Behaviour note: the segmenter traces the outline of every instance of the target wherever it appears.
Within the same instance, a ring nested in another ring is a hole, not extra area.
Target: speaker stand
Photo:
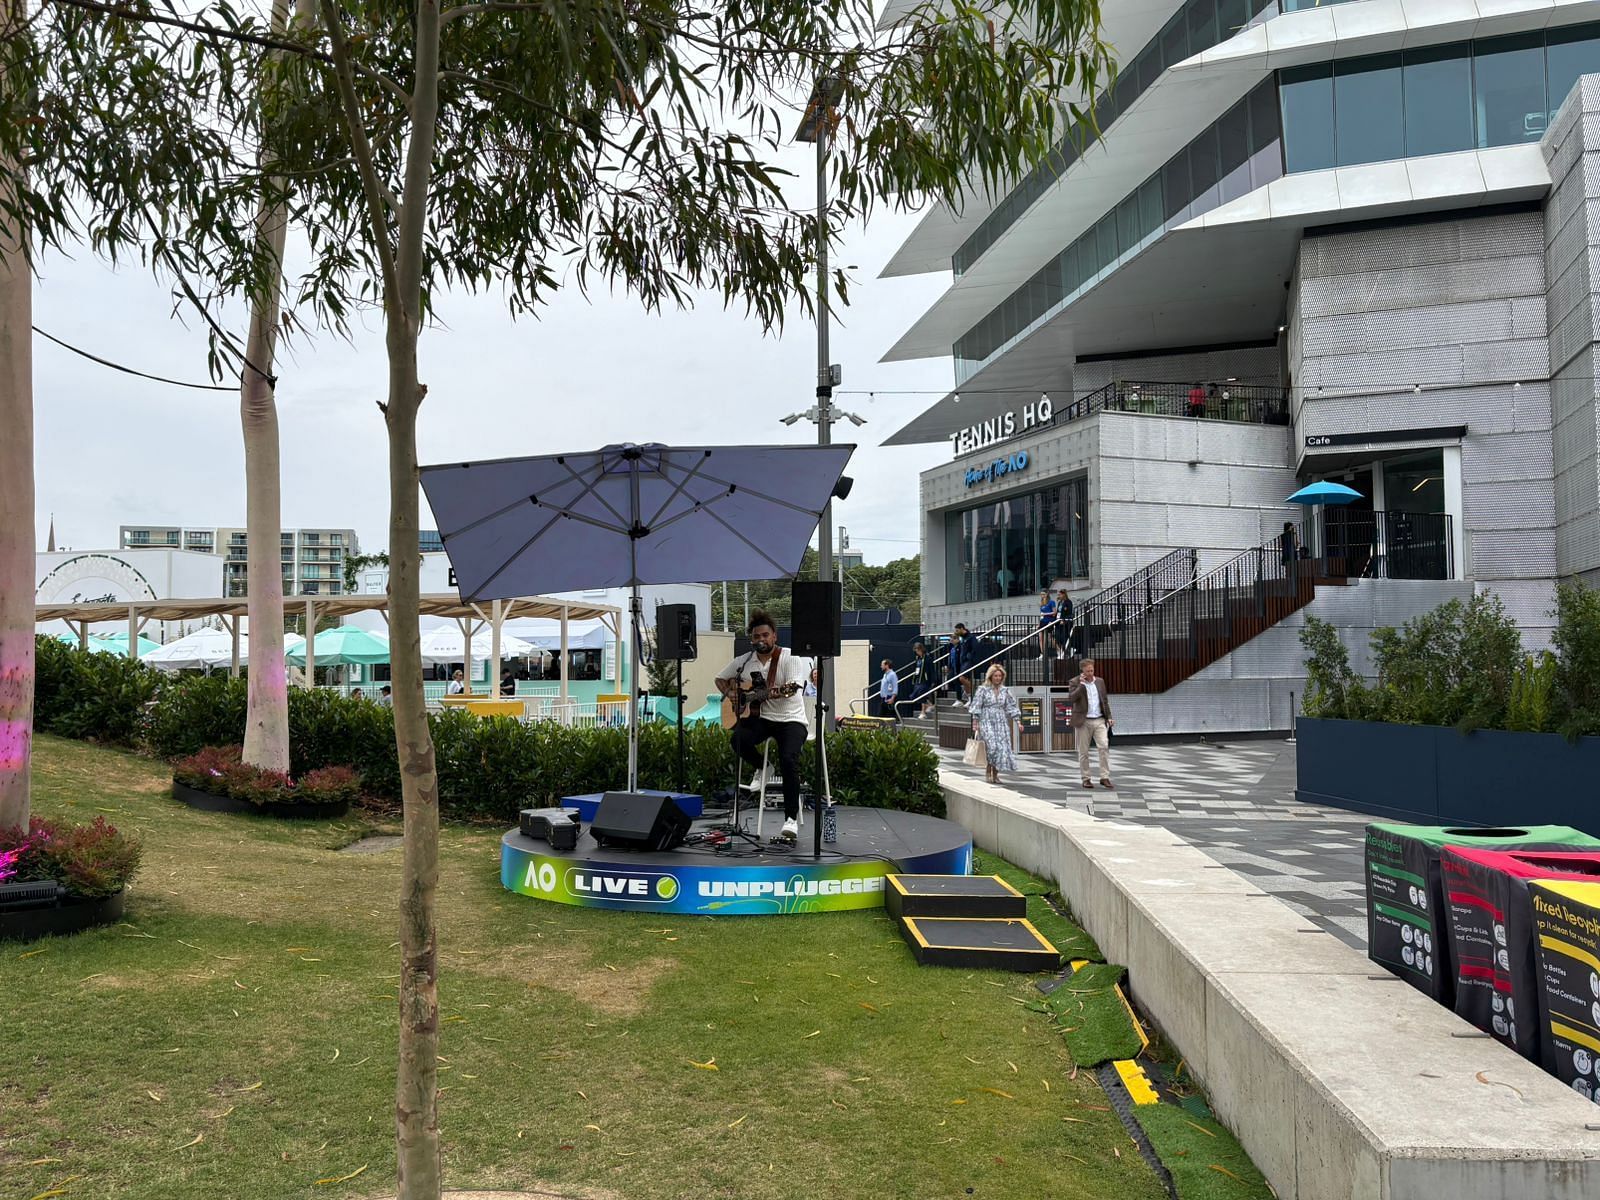
[[[683,679],[682,658],[676,660],[677,723],[678,761],[677,784],[680,793],[686,792],[685,737],[683,708],[685,703],[685,697],[683,691]]]
[[[813,824],[813,852],[816,859],[821,859],[824,819],[824,808],[832,804],[831,788],[828,778],[825,744],[828,710],[823,698],[827,659],[820,656],[816,659],[817,680],[816,687],[817,691],[815,708],[817,777],[818,785],[817,807]]]

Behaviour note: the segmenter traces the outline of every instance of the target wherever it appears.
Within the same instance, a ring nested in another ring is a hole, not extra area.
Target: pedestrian
[[[1281,558],[1286,578],[1293,574],[1295,563],[1299,556],[1297,532],[1293,522],[1285,522],[1279,539]]]
[[[926,645],[919,640],[913,644],[913,661],[909,664],[903,685],[907,700],[919,702],[919,715],[926,715],[928,707],[928,700],[923,694],[929,690],[931,675],[931,663],[927,655]]]
[[[959,705],[965,707],[972,682],[970,676],[979,663],[981,649],[977,639],[963,623],[956,623],[950,655],[951,683]]]
[[[1038,626],[1039,630],[1038,637],[1039,657],[1044,658],[1049,655],[1051,638],[1053,634],[1059,607],[1047,588],[1040,595]]]
[[[364,692],[360,687],[355,687],[350,694],[350,699],[361,700],[365,699]]]
[[[463,670],[458,668],[454,670],[449,684],[447,688],[447,695],[460,695],[466,692]]]
[[[1188,393],[1187,404],[1187,415],[1196,418],[1203,418],[1206,414],[1206,394],[1202,384],[1196,380]]]
[[[899,688],[899,680],[890,659],[884,658],[880,664],[883,674],[880,679],[878,700],[879,716],[898,720],[897,704]]]
[[[1005,668],[996,662],[989,669],[985,677],[985,684],[975,688],[969,707],[973,720],[973,734],[982,741],[986,754],[986,780],[991,783],[999,783],[998,771],[1014,771],[1016,767],[1012,736],[1014,724],[1021,717],[1017,699],[1005,686]]]
[[[1057,611],[1053,637],[1056,659],[1065,658],[1070,645],[1075,618],[1074,606],[1065,588],[1058,590],[1056,601]]]
[[[517,678],[512,671],[508,670],[502,673],[499,689],[502,698],[514,698],[516,694]]]
[[[377,700],[378,704],[383,707],[392,707],[392,687],[389,685],[384,685]]]
[[[1098,749],[1101,787],[1115,790],[1109,772],[1109,730],[1114,727],[1105,680],[1096,676],[1094,659],[1085,657],[1080,664],[1080,674],[1069,689],[1068,702],[1071,708],[1071,724],[1075,733],[1081,782],[1084,789],[1093,789],[1089,768],[1089,757],[1091,740]]]

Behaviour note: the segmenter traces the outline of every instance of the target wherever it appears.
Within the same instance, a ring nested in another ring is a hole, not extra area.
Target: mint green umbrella
[[[388,642],[370,631],[355,626],[340,626],[318,632],[315,637],[314,648],[316,662],[320,666],[385,663],[389,662],[390,654]],[[286,661],[295,666],[304,666],[306,659],[304,641],[286,654]]]
[[[128,635],[124,632],[105,635],[91,635],[89,642],[89,649],[127,656]],[[137,640],[137,651],[141,658],[160,647],[159,643],[140,635]]]

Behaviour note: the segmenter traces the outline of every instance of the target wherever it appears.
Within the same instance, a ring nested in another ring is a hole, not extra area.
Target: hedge
[[[225,676],[171,676],[114,655],[82,651],[53,638],[40,637],[35,727],[59,735],[133,746],[170,760],[211,746],[238,745],[243,739],[247,701],[246,681]],[[626,783],[627,741],[625,729],[475,717],[457,709],[430,715],[442,813],[450,818],[512,821],[521,806],[552,804],[565,795],[621,789]],[[365,793],[398,802],[400,785],[391,710],[366,699],[350,699],[328,689],[289,690],[291,775],[297,778],[324,766],[351,766],[360,772]],[[944,815],[936,755],[920,735],[907,731],[840,730],[828,738],[830,781],[838,803]],[[686,791],[709,797],[733,785],[734,760],[724,730],[701,725],[685,728]],[[652,722],[640,728],[639,777],[641,787],[665,789],[677,786],[677,727]],[[810,745],[802,761],[806,787],[815,788],[815,758]]]

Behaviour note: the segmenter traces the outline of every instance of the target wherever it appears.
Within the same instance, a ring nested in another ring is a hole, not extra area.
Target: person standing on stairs
[[[1013,749],[1012,733],[1015,722],[1020,718],[1020,708],[1017,699],[1005,686],[1006,673],[1004,667],[997,663],[989,668],[984,683],[974,688],[968,707],[973,720],[973,733],[983,742],[986,754],[986,780],[991,783],[999,783],[999,770],[1014,771],[1017,765]]]

